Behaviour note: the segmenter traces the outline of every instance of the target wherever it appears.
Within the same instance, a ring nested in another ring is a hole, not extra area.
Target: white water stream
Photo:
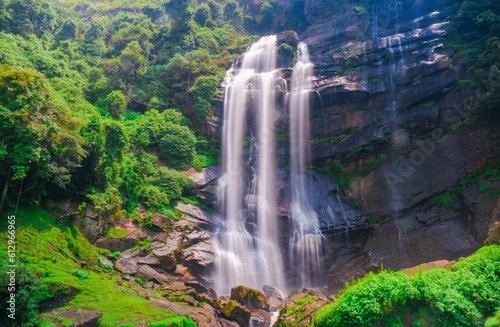
[[[285,278],[284,262],[288,262],[292,270],[299,271],[300,286],[311,286],[315,278],[322,276],[324,269],[320,259],[322,240],[317,216],[306,200],[306,189],[305,168],[310,158],[309,139],[309,112],[313,70],[305,44],[299,44],[299,56],[292,74],[291,91],[289,95],[291,160],[291,188],[289,247],[290,257],[288,261],[280,251],[280,240],[283,236],[277,214],[278,190],[275,130],[279,93],[285,91],[284,81],[276,68],[277,56],[276,36],[267,36],[252,45],[244,55],[239,68],[233,67],[226,75],[226,89],[224,107],[223,138],[223,172],[219,182],[218,196],[221,214],[215,241],[216,255],[215,290],[220,295],[229,295],[232,287],[244,285],[260,289],[265,285],[271,285],[284,292],[289,290]]]

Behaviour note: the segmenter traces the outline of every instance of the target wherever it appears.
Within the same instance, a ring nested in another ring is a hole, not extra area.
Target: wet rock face
[[[360,276],[382,264],[389,269],[400,269],[439,259],[451,259],[470,254],[483,243],[492,222],[498,220],[496,198],[484,202],[475,185],[458,193],[452,205],[445,206],[430,199],[453,188],[470,173],[482,167],[491,149],[491,129],[485,122],[470,123],[468,128],[459,128],[460,124],[478,112],[478,106],[484,95],[479,88],[460,85],[459,80],[467,79],[458,63],[452,61],[445,38],[449,28],[448,18],[452,13],[447,10],[453,2],[449,0],[397,1],[386,0],[353,2],[338,0],[305,0],[305,15],[311,25],[300,37],[308,45],[315,68],[315,91],[311,115],[312,155],[317,165],[339,160],[347,173],[365,169],[378,157],[380,162],[352,180],[346,193],[351,202],[358,202],[359,211],[374,224],[372,229],[364,229],[362,224],[354,225],[355,232],[340,233],[340,229],[329,228],[328,244],[329,292],[334,294],[353,275]]]

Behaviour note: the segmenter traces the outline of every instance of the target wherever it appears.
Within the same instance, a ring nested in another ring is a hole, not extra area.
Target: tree
[[[40,36],[44,33],[48,33],[50,34],[54,31],[58,17],[51,3],[46,0],[12,0],[7,6],[7,10],[10,14],[9,28],[14,33],[23,35],[34,34]]]
[[[105,100],[108,111],[113,118],[117,119],[121,119],[125,110],[127,103],[126,99],[122,92],[117,90],[114,90],[107,95]]]
[[[64,107],[54,102],[52,98],[52,92],[46,78],[41,74],[29,69],[22,69],[0,64],[0,119],[0,176],[3,180],[3,185],[0,201],[0,211],[3,210],[9,187],[12,182],[23,180],[30,174],[33,179],[40,179],[51,182],[59,187],[65,187],[68,183],[72,172],[79,164],[86,154],[81,145],[83,141],[74,131],[79,129]]]
[[[199,122],[203,121],[208,114],[210,113],[211,109],[211,101],[217,93],[217,89],[219,85],[219,79],[215,76],[199,76],[195,81],[194,85],[188,90],[192,96],[193,100],[193,107],[196,119]]]
[[[125,84],[129,85],[136,82],[137,77],[142,74],[147,63],[147,59],[143,54],[142,49],[138,42],[139,41],[131,41],[121,53],[119,58],[120,62],[120,74],[125,82]]]
[[[187,127],[169,123],[165,125],[166,134],[160,139],[159,146],[159,158],[163,160],[170,167],[176,169],[186,169],[192,164],[195,153],[196,139],[193,133]]]
[[[97,20],[92,23],[90,27],[86,32],[84,37],[84,41],[82,45],[82,52],[88,55],[92,56],[99,57],[103,55],[105,51],[104,34],[105,29],[104,24],[99,20]]]
[[[236,0],[227,0],[223,8],[223,17],[232,24],[232,25],[236,30],[240,30],[242,28],[243,22],[243,12],[241,8]]]
[[[75,40],[78,34],[78,26],[76,22],[72,19],[67,19],[62,26],[57,35],[57,39],[58,41],[71,40]]]
[[[211,19],[211,11],[209,5],[205,3],[202,3],[196,10],[194,16],[194,20],[201,26],[205,26],[207,20]]]
[[[165,2],[165,10],[167,14],[172,21],[172,34],[178,36],[180,41],[181,37],[192,32],[192,28],[191,21],[192,17],[191,4],[191,0],[171,0]]]

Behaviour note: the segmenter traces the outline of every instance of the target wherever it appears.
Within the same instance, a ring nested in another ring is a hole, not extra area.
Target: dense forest
[[[181,172],[193,168],[199,171],[220,161],[220,146],[212,128],[215,120],[213,108],[221,106],[221,84],[226,72],[247,47],[260,36],[289,30],[304,31],[308,26],[301,0],[284,6],[283,1],[218,0],[90,1],[67,0],[0,0],[0,214],[2,221],[7,214],[25,215],[17,226],[33,226],[23,231],[27,247],[37,243],[32,239],[36,229],[46,231],[49,244],[37,245],[39,252],[27,251],[23,259],[22,282],[27,291],[19,300],[19,318],[13,326],[39,326],[38,304],[62,292],[64,281],[57,276],[57,269],[48,265],[36,270],[37,261],[51,256],[48,246],[56,246],[60,254],[73,246],[80,256],[78,261],[98,262],[98,251],[66,222],[56,221],[41,209],[48,199],[72,199],[78,201],[80,213],[91,205],[105,226],[123,217],[132,217],[138,225],[151,226],[151,216],[157,212],[176,220],[180,213],[174,208],[177,201],[201,205],[191,191],[193,182]],[[479,116],[497,124],[500,119],[500,9],[496,0],[466,1],[454,3],[447,46],[453,49],[453,64],[462,66],[465,75],[487,95],[481,104]],[[408,299],[390,289],[380,290],[386,283],[372,276],[363,284],[369,284],[367,290],[383,297],[396,297],[402,314],[418,304],[418,287],[440,287],[431,283],[432,275],[412,278],[396,275],[390,277],[410,294]],[[470,294],[482,303],[480,310],[472,309],[466,300],[458,304],[443,301],[443,305],[456,305],[458,315],[439,321],[438,326],[467,326],[469,317],[493,316],[498,307],[498,294],[489,294],[486,287],[479,293]],[[474,259],[457,267],[454,275],[446,276],[443,283],[473,283],[472,273],[490,282],[482,273],[500,278],[498,264],[488,262],[482,271],[476,263],[490,251],[498,257],[498,249],[483,251]],[[113,291],[106,281],[96,282],[98,274],[112,274],[104,263],[88,274],[64,255],[56,260],[67,260],[75,281],[87,281],[85,291],[101,287],[104,293]],[[373,313],[355,299],[362,284],[354,284],[353,295],[346,293],[338,299],[352,301],[337,307],[360,310],[360,326],[376,326]],[[318,316],[316,326],[354,326],[347,313],[332,313],[325,308]],[[116,306],[136,306],[148,322],[160,321],[161,312],[149,312],[146,303],[125,299]],[[115,308],[109,310],[109,321],[101,320],[99,326],[126,326],[126,318]],[[172,319],[153,326],[194,326],[193,320],[172,314]],[[346,7],[362,15],[373,0],[344,1]],[[384,316],[382,326],[398,326],[392,313]],[[294,52],[289,45],[283,44],[280,52]],[[433,310],[426,307],[418,311],[423,317]],[[426,289],[430,298],[445,296]],[[498,326],[499,314],[488,326]],[[139,215],[140,205],[151,214]],[[110,295],[99,304],[116,299]]]

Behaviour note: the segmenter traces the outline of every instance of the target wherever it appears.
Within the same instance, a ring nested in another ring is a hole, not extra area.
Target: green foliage
[[[479,192],[485,192],[491,187],[492,183],[491,181],[487,181],[489,182],[485,182],[479,186]]]
[[[69,183],[72,170],[77,166],[86,154],[82,147],[82,140],[72,129],[77,128],[78,124],[70,116],[67,109],[56,100],[46,78],[42,75],[29,69],[20,69],[7,65],[0,64],[0,162],[4,168],[0,175],[8,187],[12,181],[21,180],[28,178],[35,179],[39,178],[60,187],[64,187]],[[0,208],[3,208],[5,198],[2,196]]]
[[[189,318],[184,316],[178,316],[180,317],[175,317],[166,319],[149,324],[148,323],[148,327],[196,327],[196,323]]]
[[[90,56],[99,57],[103,55],[105,51],[104,34],[105,30],[105,26],[101,20],[95,20],[90,26],[90,27],[85,33],[84,41],[82,45],[82,52]]]
[[[111,220],[123,218],[124,214],[122,210],[122,199],[120,196],[119,191],[115,188],[109,188],[102,192],[96,190],[88,196],[93,205],[95,210],[104,218],[108,220]]]
[[[485,327],[496,327],[500,326],[500,309],[498,309],[495,315],[487,319],[485,323]]]
[[[211,101],[217,93],[217,90],[220,83],[219,79],[215,76],[201,76],[196,79],[194,84],[189,90],[194,102],[193,107],[195,114],[195,116],[198,121],[202,121],[205,117],[209,115],[211,111]]]
[[[44,33],[52,33],[55,28],[57,19],[59,18],[51,2],[50,1],[36,0],[13,0],[8,2],[6,9],[9,17],[9,29],[14,33],[25,35],[34,34],[40,36]]]
[[[88,273],[80,269],[74,269],[72,273],[73,276],[77,277],[77,278],[82,280],[89,279],[90,277]]]
[[[56,218],[51,216],[40,207],[20,208],[17,217],[16,228],[16,244],[18,248],[18,258],[20,265],[17,269],[16,280],[18,287],[16,293],[16,325],[4,315],[0,316],[0,324],[7,326],[17,326],[21,327],[38,326],[37,304],[42,301],[64,293],[69,289],[78,290],[71,302],[60,309],[84,308],[97,311],[102,315],[97,325],[105,327],[112,327],[127,323],[135,325],[154,322],[159,320],[173,318],[183,319],[172,311],[153,307],[151,301],[135,296],[128,282],[120,286],[116,283],[116,273],[99,267],[99,258],[108,252],[94,246],[74,227],[69,228],[56,222]],[[8,276],[5,269],[9,269],[4,261],[0,261],[0,282],[1,286],[0,297],[4,303],[7,289],[6,284]],[[0,222],[1,237],[6,240],[7,223]],[[52,321],[50,313],[45,313],[40,316],[44,321]],[[2,258],[7,258],[7,247],[1,247],[0,254]],[[82,271],[80,261],[88,262],[88,267]],[[82,279],[77,276],[89,276]],[[39,226],[43,229],[38,229],[35,225]],[[191,321],[185,317],[184,321]]]
[[[123,229],[115,228],[117,227],[111,227],[104,235],[104,237],[113,238],[117,238],[119,239],[124,237],[128,234],[127,230]]]
[[[454,193],[443,193],[445,194],[438,195],[431,198],[431,201],[440,204],[446,208],[450,208],[457,199],[457,195]]]
[[[135,277],[134,280],[140,285],[144,285],[148,282],[144,280],[143,280],[139,277]]]
[[[356,178],[360,176],[364,176],[368,174],[375,169],[382,163],[383,159],[382,155],[377,155],[373,161],[366,166],[354,171],[350,173],[345,173],[344,168],[341,162],[336,160],[327,162],[325,165],[316,167],[314,168],[319,171],[328,175],[331,179],[335,180],[338,185],[341,189],[345,190],[349,189],[351,181]],[[356,153],[367,150],[373,150],[373,146],[368,146],[370,147],[364,148],[363,147],[352,150],[349,156],[354,156]]]
[[[430,320],[432,325],[447,326],[479,326],[481,319],[494,313],[500,304],[500,268],[497,263],[500,258],[500,246],[494,245],[481,248],[477,253],[470,257],[462,260],[453,266],[450,271],[438,268],[423,272],[411,277],[399,272],[382,271],[377,274],[370,273],[362,279],[344,289],[336,301],[320,310],[314,320],[314,327],[333,326],[386,326],[388,322],[401,326],[400,316],[406,315],[412,322],[412,326],[418,326],[422,323],[422,319]]]
[[[158,145],[159,147],[159,158],[163,160],[169,166],[176,169],[187,169],[192,163],[195,155],[196,139],[192,132],[187,127],[168,123],[165,126],[166,133],[160,140]]]
[[[57,287],[60,285],[50,285],[43,282],[33,269],[22,264],[15,268],[15,277],[16,281],[14,285],[15,289],[15,310],[16,308],[15,321],[7,317],[8,312],[7,308],[4,304],[10,299],[10,292],[8,288],[10,277],[9,273],[12,269],[6,260],[0,260],[0,284],[2,288],[0,292],[0,298],[2,302],[2,308],[6,312],[0,318],[0,323],[5,326],[22,327],[33,327],[38,326],[39,321],[37,309],[38,304],[44,300],[47,300],[64,291],[64,289]]]
[[[115,90],[114,90],[106,96],[106,106],[108,111],[111,115],[113,118],[118,119],[122,118],[124,112],[127,105],[127,102],[125,97],[121,91]]]
[[[141,198],[148,209],[156,210],[161,212],[168,207],[173,200],[180,198],[185,188],[192,183],[191,180],[181,173],[161,166],[154,174],[146,178],[146,184],[141,192]]]

